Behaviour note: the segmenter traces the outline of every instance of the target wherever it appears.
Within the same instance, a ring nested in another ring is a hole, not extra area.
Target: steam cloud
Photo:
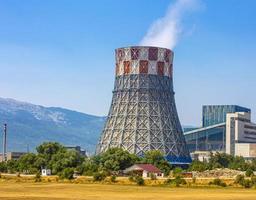
[[[154,22],[153,23],[144,37],[140,43],[140,45],[147,46],[156,46],[168,48],[173,49],[177,43],[179,36],[182,32],[181,22],[183,17],[185,13],[193,11],[198,6],[199,0],[176,0],[174,4],[170,5],[165,16],[159,19]]]

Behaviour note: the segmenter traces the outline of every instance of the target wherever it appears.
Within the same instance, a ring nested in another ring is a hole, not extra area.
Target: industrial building
[[[83,149],[79,146],[66,145],[65,148],[68,150],[73,150],[79,153],[81,156],[86,157],[87,157],[87,153],[85,149]]]
[[[184,133],[189,150],[194,158],[200,156],[202,157],[203,153],[207,157],[209,151],[216,152],[225,152],[232,155],[237,156],[242,156],[248,159],[256,157],[256,124],[251,122],[251,110],[240,106],[232,105],[209,105],[207,106],[203,106],[202,119],[203,127],[188,131]]]
[[[6,155],[5,156],[4,158],[2,153],[0,153],[0,161],[6,161],[13,160],[17,160],[22,156],[26,154],[26,152],[8,152],[4,154]]]
[[[98,154],[104,152],[108,149],[114,147],[119,147],[124,149],[139,156],[143,156],[148,150],[159,150],[163,153],[167,160],[173,164],[189,164],[191,160],[185,141],[182,128],[178,116],[174,99],[173,82],[173,53],[171,50],[164,48],[141,46],[135,46],[116,49],[116,75],[112,101],[106,123],[98,143],[96,153]]]

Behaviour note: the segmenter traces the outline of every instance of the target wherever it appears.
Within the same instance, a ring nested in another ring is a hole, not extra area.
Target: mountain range
[[[0,124],[8,123],[7,145],[8,151],[34,151],[36,146],[45,141],[56,141],[66,145],[74,146],[78,145],[92,153],[95,151],[95,147],[105,122],[105,117],[94,116],[75,111],[70,110],[57,107],[46,107],[18,101],[13,99],[0,98]],[[0,137],[0,142],[2,145],[2,137]]]
[[[2,126],[2,131],[0,128],[0,133],[3,132],[3,124],[7,123],[8,127],[7,142],[7,147],[8,151],[20,151],[24,152],[31,151],[35,151],[36,146],[46,141],[56,141],[68,146],[80,146],[86,150],[91,154],[95,152],[95,148],[105,122],[106,117],[95,116],[58,107],[47,107],[5,98],[0,98],[0,126]],[[189,126],[183,126],[184,131],[195,129],[195,127]],[[0,151],[1,153],[2,141],[2,134],[0,134]]]

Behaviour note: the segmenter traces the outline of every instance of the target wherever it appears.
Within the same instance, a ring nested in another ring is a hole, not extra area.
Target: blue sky
[[[169,5],[175,1],[168,0],[131,0],[127,1],[107,0],[95,0],[91,1],[77,0],[30,0],[24,1],[16,0],[0,1],[0,69],[1,73],[0,84],[0,96],[29,102],[46,106],[58,106],[97,115],[106,115],[111,101],[114,78],[114,49],[123,46],[137,45],[146,33],[151,24],[157,19],[164,16]],[[178,45],[173,49],[175,53],[174,64],[174,83],[176,103],[182,124],[193,125],[201,125],[201,107],[205,104],[237,104],[251,108],[254,117],[256,112],[256,94],[255,90],[256,82],[256,1],[252,0],[207,0],[198,1],[200,6],[196,11],[186,14],[181,23],[184,31],[180,34]]]

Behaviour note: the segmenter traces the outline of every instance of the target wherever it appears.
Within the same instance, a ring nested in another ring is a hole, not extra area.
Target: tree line
[[[172,168],[172,167],[164,158],[163,154],[159,151],[151,151],[147,152],[143,158],[141,158],[124,150],[120,148],[112,148],[101,154],[86,158],[80,155],[77,151],[73,150],[68,150],[62,145],[58,143],[54,142],[46,142],[36,147],[36,153],[28,153],[22,156],[17,160],[10,160],[6,162],[0,162],[0,172],[5,173],[16,173],[35,174],[40,173],[42,168],[51,169],[53,175],[58,175],[61,177],[66,178],[70,177],[76,172],[77,174],[84,175],[92,176],[98,173],[106,175],[117,175],[123,170],[131,166],[136,163],[149,163],[155,165],[165,173],[167,176]]]
[[[53,142],[46,142],[36,147],[36,153],[28,153],[22,156],[17,160],[10,160],[7,162],[0,162],[0,172],[35,174],[40,173],[41,169],[44,168],[51,169],[53,175],[58,175],[64,178],[72,178],[73,174],[76,173],[80,175],[94,176],[99,179],[103,176],[115,175],[116,176],[125,169],[137,163],[143,163],[152,164],[159,168],[167,177],[172,169],[174,171],[182,171],[182,169],[173,167],[170,163],[166,161],[162,153],[156,150],[148,151],[143,157],[139,157],[120,148],[112,148],[101,154],[86,158],[82,156],[75,150],[69,150],[59,143]],[[211,155],[208,162],[193,161],[189,166],[188,171],[200,171],[200,172],[217,168],[227,168],[250,172],[256,171],[256,160],[252,160],[251,162],[246,161],[243,157],[233,156],[223,153],[217,153]]]

